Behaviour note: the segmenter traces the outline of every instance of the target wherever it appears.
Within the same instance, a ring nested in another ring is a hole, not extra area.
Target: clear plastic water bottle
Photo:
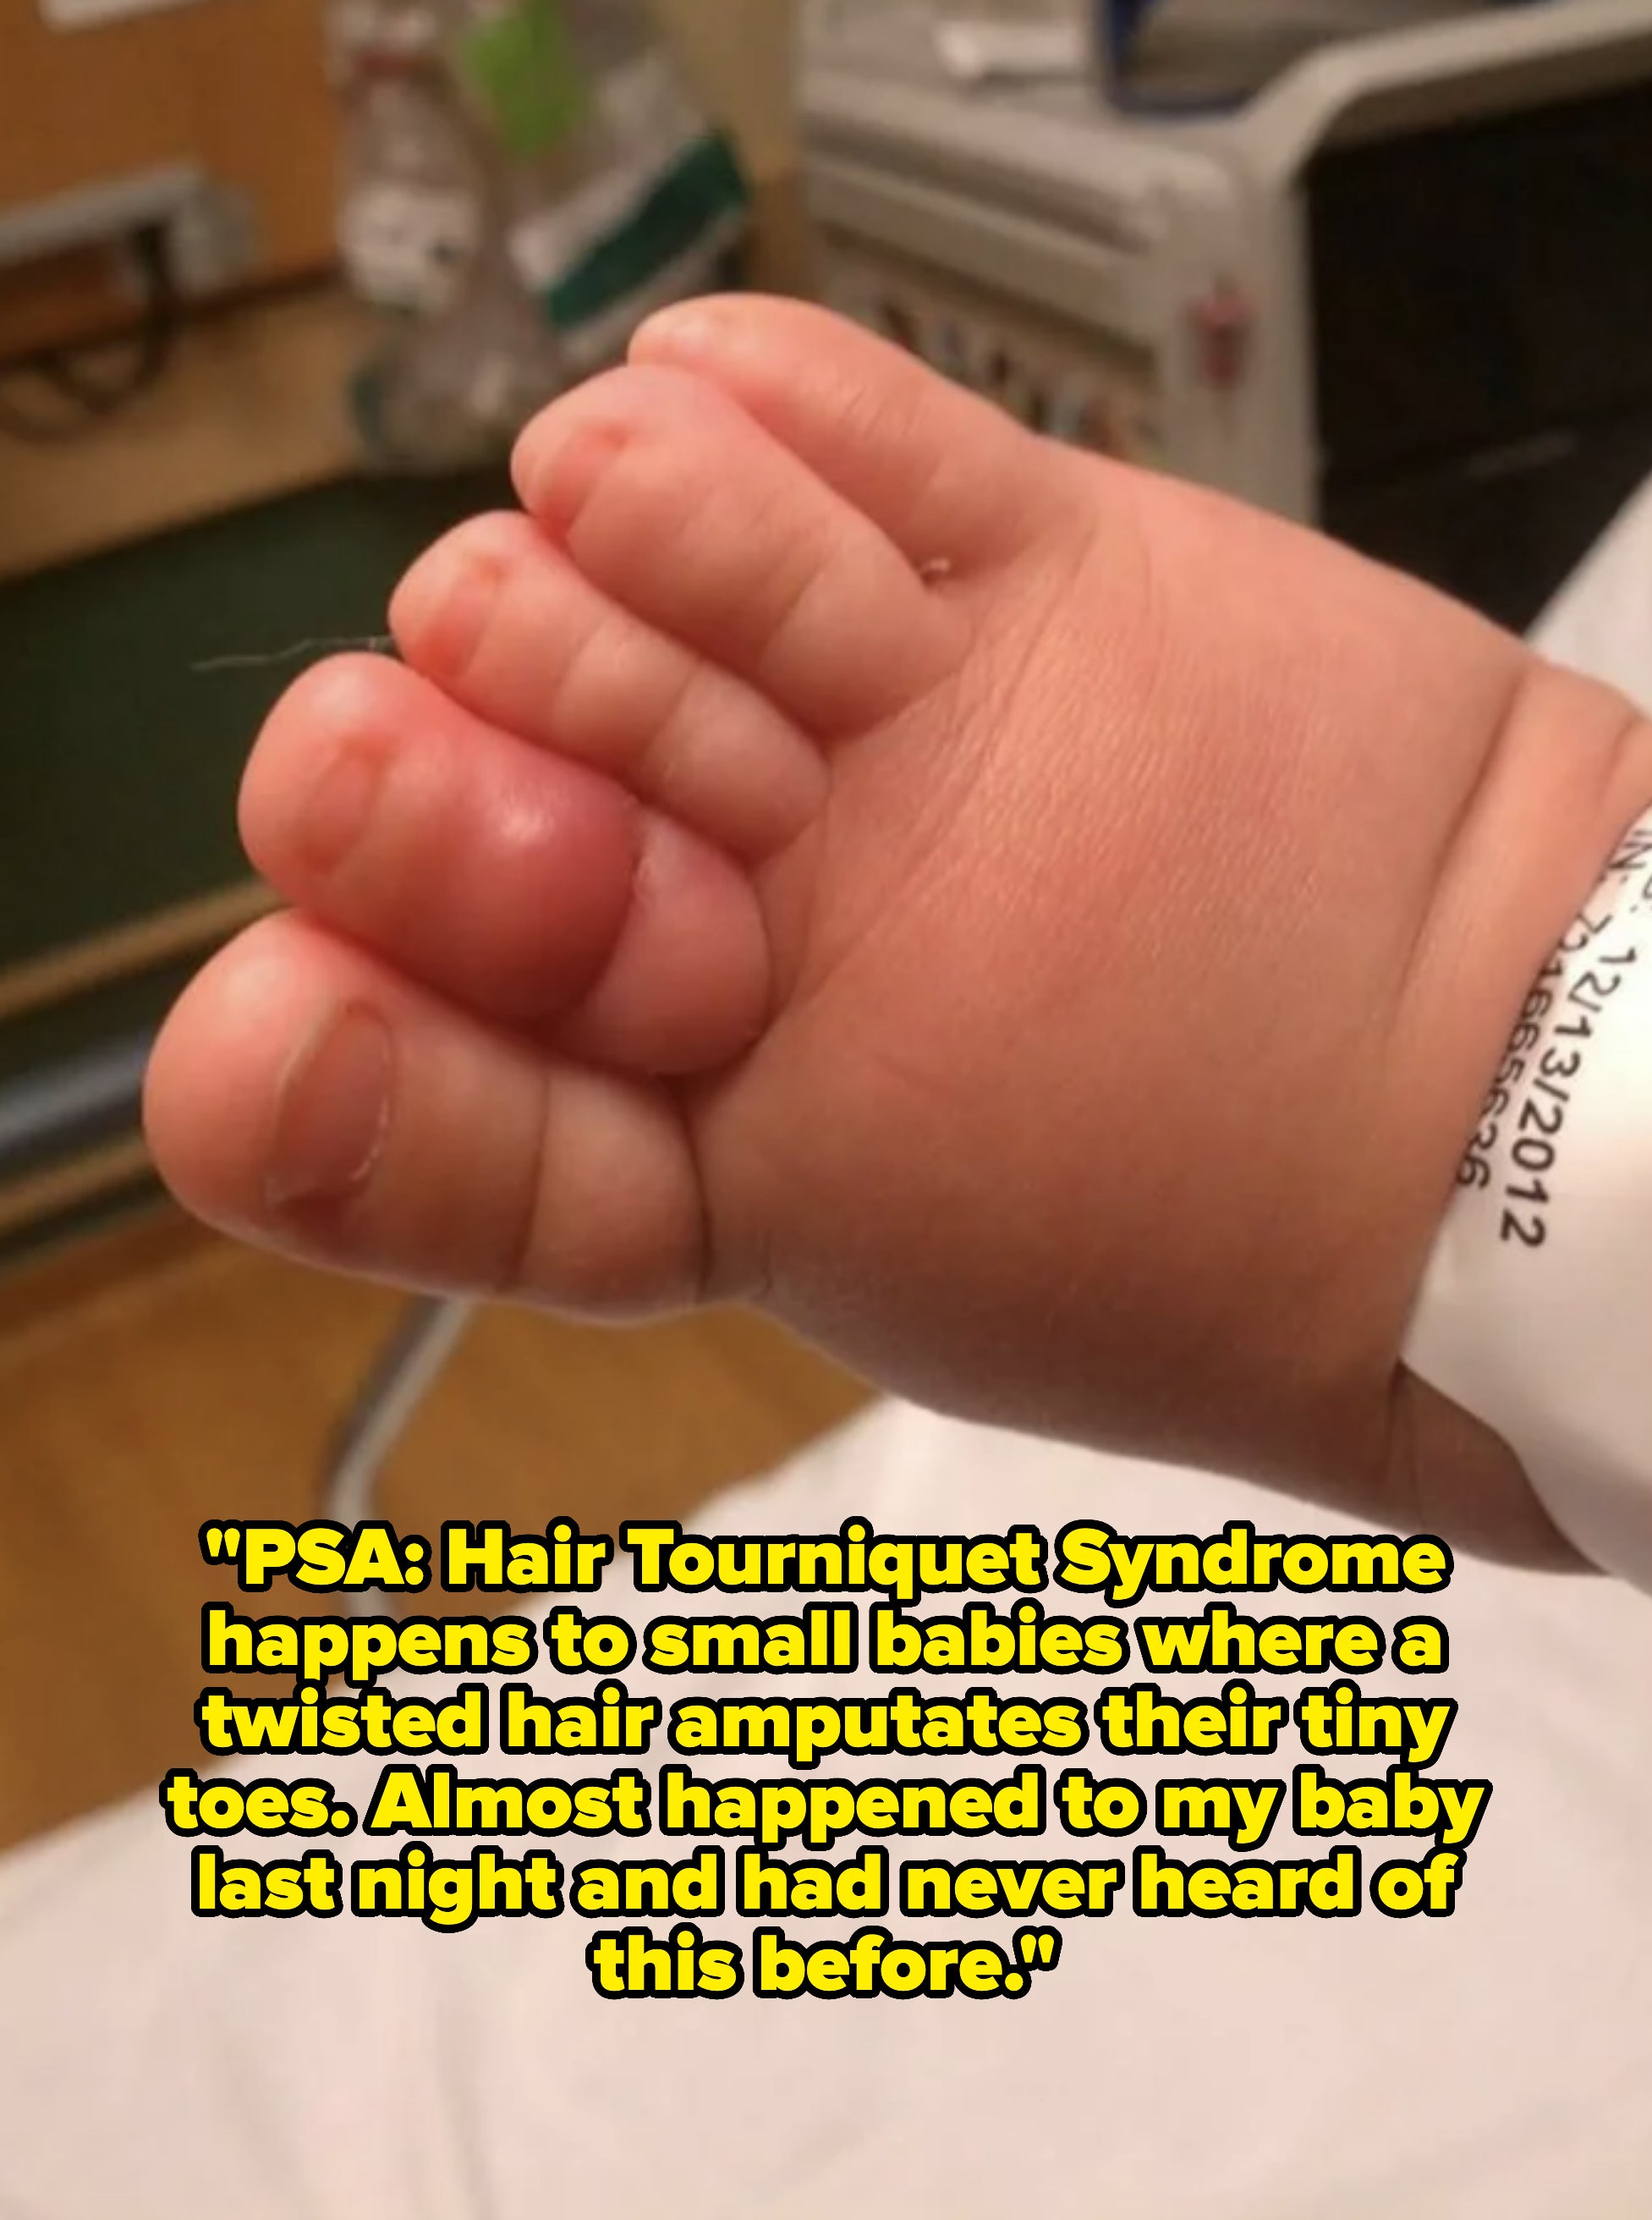
[[[746,192],[731,149],[695,105],[642,0],[331,0],[335,65],[346,105],[346,171],[340,229],[345,263],[356,290],[382,312],[385,343],[358,385],[358,409],[371,447],[385,462],[432,469],[494,453],[559,385],[619,356],[636,324],[655,306],[716,283],[747,221]]]
[[[654,307],[711,284],[747,225],[747,193],[728,142],[708,124],[643,0],[446,0],[454,70],[470,106],[505,154],[505,245],[514,271],[557,335],[570,366],[587,371],[620,354],[634,325]]]
[[[479,462],[502,452],[521,424],[565,382],[560,347],[517,278],[504,243],[508,196],[506,167],[455,91],[441,0],[338,0],[331,22],[335,72],[344,94],[346,122],[339,229],[342,259],[353,290],[380,313],[381,346],[358,377],[352,397],[370,453],[386,466],[439,471]]]

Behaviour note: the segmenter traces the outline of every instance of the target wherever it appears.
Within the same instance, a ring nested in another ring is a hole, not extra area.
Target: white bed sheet
[[[1446,1608],[1461,1714],[1442,1771],[1497,1784],[1451,1921],[1141,1921],[1071,1922],[1060,1967],[1014,2005],[602,2001],[589,1988],[582,1921],[486,1923],[454,1939],[395,1921],[196,1922],[186,1909],[186,1850],[143,1800],[0,1861],[0,2214],[7,2219],[494,2220],[671,2212],[681,2220],[1041,2213],[1092,2220],[1640,2220],[1652,2204],[1652,1604],[1625,1589],[1462,1563]],[[1238,1482],[1154,1468],[973,1428],[888,1404],[765,1481],[707,1507],[706,1530],[829,1531],[853,1511],[889,1531],[965,1531],[1101,1515],[1125,1531],[1202,1532],[1248,1515],[1265,1531],[1308,1526],[1306,1515]],[[1652,490],[1648,490],[1544,620],[1542,645],[1652,701]],[[364,1768],[341,1764],[336,1777],[359,1800]]]
[[[488,1923],[452,1939],[387,1921],[197,1923],[185,1909],[185,1849],[142,1807],[81,1828],[0,1867],[0,2212],[171,2220],[212,2213],[347,2220],[514,2220],[531,2215],[999,2215],[1021,2208],[1099,2220],[1640,2220],[1652,2181],[1652,1907],[1644,1880],[1652,1816],[1652,1605],[1625,1588],[1462,1565],[1446,1606],[1460,1717],[1441,1771],[1497,1784],[1451,1921],[1074,1921],[1059,1968],[1015,2004],[604,2002],[589,1988],[583,1922]],[[889,1404],[763,1484],[708,1507],[705,1531],[827,1531],[857,1511],[891,1531],[976,1531],[1100,1514],[1126,1531],[1213,1531],[1233,1516],[1294,1531],[1300,1515],[1250,1487],[972,1429]],[[359,1807],[377,1761],[327,1768]]]

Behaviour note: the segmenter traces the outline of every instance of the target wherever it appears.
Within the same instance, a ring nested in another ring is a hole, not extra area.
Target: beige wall
[[[69,34],[47,28],[34,0],[0,0],[0,208],[39,201],[87,181],[191,159],[252,197],[259,215],[262,275],[286,278],[323,265],[332,255],[334,113],[322,68],[321,0],[234,0],[234,4],[177,8]],[[131,314],[129,301],[109,284],[108,258],[95,254],[0,278],[0,354],[70,337]]]
[[[750,175],[760,184],[789,175],[796,167],[797,144],[791,75],[794,0],[651,0],[655,13],[674,38],[703,101],[736,135]]]
[[[802,207],[793,71],[795,0],[651,0],[656,14],[674,40],[703,103],[735,137],[755,193],[756,228],[751,280],[763,290],[805,294],[811,290],[811,240]]]

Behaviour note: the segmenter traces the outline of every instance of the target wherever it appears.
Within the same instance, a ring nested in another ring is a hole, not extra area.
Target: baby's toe
[[[969,641],[960,614],[932,592],[887,536],[713,384],[676,371],[627,368],[592,382],[547,410],[521,439],[514,473],[526,505],[593,585],[648,623],[745,680],[807,733],[831,741],[862,734],[933,689],[963,660]]]
[[[469,714],[423,679],[385,659],[356,657],[321,665],[290,690],[266,725],[244,783],[241,825],[252,859],[290,901],[454,1002],[595,1061],[655,1074],[695,1072],[725,1063],[749,1045],[767,1013],[768,942],[755,895],[745,871],[701,838],[641,804],[611,779],[528,745]]]
[[[564,1063],[431,994],[312,923],[287,915],[252,929],[206,967],[171,1016],[152,1061],[145,1106],[148,1136],[159,1169],[187,1207],[225,1230],[346,1269],[421,1286],[518,1294],[559,1306],[620,1317],[693,1300],[702,1274],[701,1214],[694,1159],[670,1094],[643,1082]]]
[[[1002,410],[936,374],[907,352],[823,309],[798,301],[741,296],[685,302],[662,311],[642,327],[631,346],[633,363],[691,372],[714,384],[891,540],[920,570],[944,564],[957,577],[992,569],[1038,547],[1065,525],[1086,522],[1072,454],[1032,437]]]
[[[391,602],[390,624],[406,661],[477,715],[504,731],[610,775],[638,795],[750,863],[765,859],[795,839],[816,814],[826,794],[826,771],[816,745],[757,690],[658,631],[595,588],[526,515],[502,514],[476,518],[448,534],[415,564]]]

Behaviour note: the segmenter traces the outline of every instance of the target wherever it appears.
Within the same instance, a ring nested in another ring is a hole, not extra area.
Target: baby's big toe
[[[312,923],[285,915],[253,928],[217,957],[192,984],[165,1026],[150,1066],[146,1126],[159,1169],[186,1206],[229,1232],[350,1269],[423,1286],[521,1295],[567,1308],[620,1316],[692,1300],[705,1267],[695,1163],[668,1089],[563,1062],[447,1003]]]

